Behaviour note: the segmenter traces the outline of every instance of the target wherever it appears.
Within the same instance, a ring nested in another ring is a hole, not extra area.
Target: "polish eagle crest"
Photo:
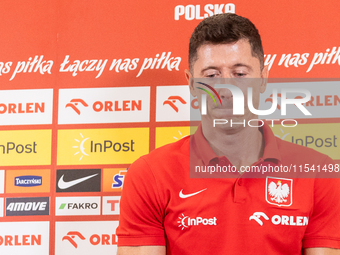
[[[292,184],[293,180],[291,179],[269,177],[268,177],[267,176],[266,185],[266,201],[270,204],[272,204],[280,206],[290,206],[292,203]]]
[[[283,184],[283,186],[280,180],[276,183],[272,181],[272,183],[271,181],[268,187],[269,195],[273,197],[269,197],[272,201],[276,201],[278,203],[287,202],[287,199],[284,199],[288,197],[290,190],[288,185],[287,184]]]

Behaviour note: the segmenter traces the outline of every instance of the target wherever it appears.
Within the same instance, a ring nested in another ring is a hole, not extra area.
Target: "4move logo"
[[[6,198],[6,216],[16,216],[37,215],[49,215],[49,197],[23,197],[21,198]]]

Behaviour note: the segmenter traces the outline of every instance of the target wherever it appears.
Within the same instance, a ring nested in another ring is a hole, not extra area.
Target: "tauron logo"
[[[216,217],[210,218],[201,218],[203,217],[190,218],[189,216],[185,216],[183,213],[182,216],[179,216],[179,221],[176,222],[180,225],[178,225],[182,230],[191,226],[205,225],[217,225],[216,220],[217,222],[217,218]]]
[[[178,101],[182,103],[182,104],[186,104],[186,102],[182,97],[178,96],[169,96],[168,99],[163,102],[163,105],[167,104],[171,107],[177,112],[179,111],[178,107],[174,104]]]
[[[77,243],[74,240],[74,239],[76,236],[80,238],[81,240],[85,240],[85,238],[80,232],[76,231],[69,231],[66,236],[65,235],[62,239],[62,241],[66,240],[68,241],[76,248],[78,247]]]
[[[24,187],[28,187],[41,186],[42,184],[42,177],[40,176],[16,176],[14,180],[14,184],[15,186]]]
[[[88,107],[88,105],[84,100],[80,99],[73,99],[69,102],[71,103],[66,104],[65,108],[70,107],[71,107],[79,116],[81,112],[80,111],[77,107],[78,103],[82,104],[84,107]]]
[[[49,215],[49,197],[36,197],[28,198],[24,197],[22,198],[6,198],[6,216],[16,216],[37,215]]]

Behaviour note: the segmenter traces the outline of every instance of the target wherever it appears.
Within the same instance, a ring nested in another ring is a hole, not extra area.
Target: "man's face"
[[[222,107],[219,102],[216,105],[211,97],[207,95],[207,115],[202,115],[202,121],[207,121],[211,122],[215,119],[233,119],[233,121],[255,119],[258,117],[249,111],[247,105],[247,88],[252,86],[253,92],[253,106],[258,109],[260,93],[264,93],[266,86],[266,80],[261,78],[267,78],[267,66],[261,70],[259,59],[253,56],[251,51],[251,47],[248,40],[243,39],[234,43],[228,44],[217,44],[219,45],[207,44],[199,47],[197,53],[197,61],[193,64],[192,73],[186,70],[186,76],[189,82],[191,94],[197,98],[201,107],[201,94],[206,93],[196,87],[203,87],[195,81],[190,82],[190,78],[231,78],[229,79],[214,79],[208,84],[214,86],[214,83],[230,84],[239,87],[242,91],[245,97],[245,115],[232,115],[232,100],[233,100],[231,92],[227,89],[216,89],[222,101]],[[217,96],[215,99],[218,102]],[[248,78],[255,78],[253,79],[246,79]]]

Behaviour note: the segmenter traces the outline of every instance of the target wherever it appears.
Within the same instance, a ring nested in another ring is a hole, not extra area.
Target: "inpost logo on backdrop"
[[[22,130],[18,131],[0,131],[0,152],[1,160],[0,165],[5,166],[35,165],[49,165],[51,162],[51,130]]]
[[[338,139],[340,136],[340,123],[323,123],[321,124],[300,124],[293,129],[289,128],[284,128],[279,125],[275,125],[272,129],[275,135],[276,136],[281,139],[290,142],[307,147],[308,147],[325,154],[335,160],[340,160],[340,140]]]
[[[130,164],[141,156],[147,154],[149,151],[149,128],[124,128],[119,129],[92,129],[70,130],[58,130],[58,150],[57,161],[58,165],[77,165],[100,164]]]

